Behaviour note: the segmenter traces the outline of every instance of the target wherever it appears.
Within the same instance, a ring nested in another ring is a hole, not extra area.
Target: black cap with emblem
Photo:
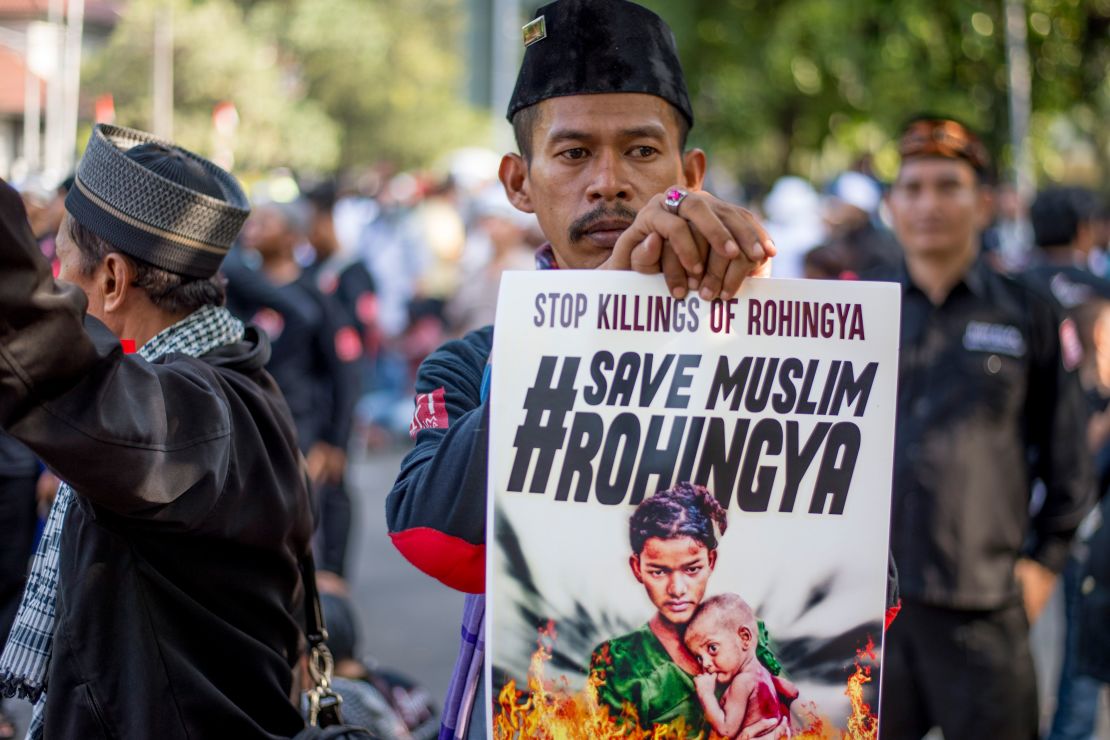
[[[661,97],[679,110],[692,127],[694,120],[673,34],[661,18],[646,8],[625,0],[558,0],[537,10],[533,21],[524,27],[525,53],[507,114],[510,122],[518,111],[550,98],[574,95],[609,93],[643,93]]]

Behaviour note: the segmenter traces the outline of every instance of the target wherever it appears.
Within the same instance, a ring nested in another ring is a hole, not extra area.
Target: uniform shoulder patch
[[[410,437],[414,439],[419,431],[425,429],[447,429],[449,425],[449,420],[445,402],[445,387],[440,387],[429,393],[418,394],[415,399],[415,410],[409,431]]]
[[[339,359],[343,362],[348,363],[356,361],[361,355],[363,350],[361,340],[357,331],[352,327],[347,326],[339,329],[334,338],[336,354]]]

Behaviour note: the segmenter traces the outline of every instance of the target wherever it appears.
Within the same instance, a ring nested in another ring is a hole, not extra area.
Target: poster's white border
[[[491,553],[497,542],[490,543],[494,532],[495,478],[490,473],[494,457],[491,428],[487,443],[486,538],[485,577],[485,594],[486,602],[483,617],[483,633],[485,637],[485,647],[483,655],[483,681],[485,701],[482,709],[485,719],[487,740],[493,740],[494,700],[492,677],[492,652],[490,648],[492,632],[492,611],[489,599],[489,586],[492,582],[493,570]],[[878,719],[876,729],[877,737],[881,737],[881,716],[878,711],[881,706],[885,673],[883,669],[886,644],[886,623],[884,618],[880,632],[879,656],[879,677],[877,689],[877,706],[873,708]],[[878,281],[862,281],[880,291],[889,291],[897,293],[897,298],[893,303],[894,325],[901,327],[902,297],[899,283]],[[897,424],[897,406],[901,344],[900,340],[894,348],[893,359],[895,369],[893,406],[895,433]],[[797,278],[751,278],[744,283],[735,298],[744,298],[750,291],[751,279],[781,282],[810,282],[810,280]],[[893,511],[893,490],[894,456],[896,449],[892,449],[888,478],[891,483],[891,502],[888,508],[888,517]],[[493,416],[493,374],[495,367],[490,367],[490,392],[486,401],[491,404],[490,412],[491,424]],[[890,554],[890,518],[882,535],[886,543],[886,550]],[[505,292],[506,281],[502,280],[499,287],[498,305],[502,305],[501,296]],[[492,343],[489,363],[495,361]],[[473,720],[474,707],[467,723],[468,727]],[[496,342],[496,327],[492,341]],[[505,271],[510,273],[531,271]]]

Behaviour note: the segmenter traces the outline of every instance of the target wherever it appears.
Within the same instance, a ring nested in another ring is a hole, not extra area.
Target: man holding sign
[[[499,175],[511,202],[522,211],[535,213],[549,242],[537,257],[545,268],[634,270],[643,273],[663,273],[675,299],[696,293],[705,300],[733,296],[748,275],[767,274],[775,248],[750,212],[700,191],[706,169],[705,152],[685,147],[693,117],[671,30],[654,13],[625,0],[561,0],[538,10],[535,20],[524,28],[526,51],[508,113],[521,153],[504,156]],[[485,737],[481,710],[470,716],[480,689],[484,642],[480,633],[484,614],[488,409],[484,388],[492,343],[491,326],[442,347],[423,363],[417,381],[417,408],[411,431],[417,444],[405,461],[386,506],[392,541],[413,564],[448,585],[471,594],[464,617],[464,642],[444,712],[444,731],[453,737]]]

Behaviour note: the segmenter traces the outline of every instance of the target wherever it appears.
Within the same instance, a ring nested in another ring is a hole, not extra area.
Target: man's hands
[[[664,208],[662,194],[655,195],[639,212],[634,222],[619,238],[611,256],[601,267],[605,269],[629,269],[646,274],[663,273],[672,295],[681,299],[694,290],[705,300],[733,297],[747,276],[768,276],[775,248],[768,235],[753,215],[745,209],[722,201],[707,193],[694,191],[682,199],[677,215]]]
[[[342,477],[346,467],[346,452],[340,448],[321,441],[313,445],[305,456],[309,477],[315,485],[327,484],[338,484]]]
[[[1030,624],[1034,623],[1047,603],[1052,594],[1056,579],[1056,574],[1036,561],[1026,558],[1020,558],[1015,566],[1015,576],[1021,589],[1027,617]]]

